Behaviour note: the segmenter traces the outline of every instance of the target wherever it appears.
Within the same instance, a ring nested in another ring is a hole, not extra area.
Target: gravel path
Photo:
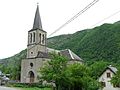
[[[18,89],[8,87],[0,86],[0,90],[20,90]]]

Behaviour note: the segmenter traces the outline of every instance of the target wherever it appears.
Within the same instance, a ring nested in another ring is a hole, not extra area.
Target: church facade
[[[27,51],[27,55],[26,59],[23,59],[21,63],[21,83],[37,83],[39,81],[38,78],[39,75],[38,70],[49,60],[50,60],[48,53],[49,55],[49,53],[54,51],[55,52],[60,54],[61,55],[65,56],[70,60],[69,63],[77,62],[81,63],[83,62],[81,58],[79,57],[69,49],[61,50],[55,50],[47,47],[46,42],[47,44],[47,32],[42,29],[42,25],[39,11],[39,7],[37,4],[37,7],[34,20],[33,27],[32,29],[28,31],[28,40]]]

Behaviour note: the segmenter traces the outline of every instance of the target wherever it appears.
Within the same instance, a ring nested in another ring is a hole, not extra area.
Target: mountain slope
[[[118,22],[117,22],[113,24],[104,24],[98,27],[96,27],[90,30],[86,30],[80,31],[70,35],[63,35],[51,38],[48,39],[48,46],[52,48],[58,49],[62,49],[69,48],[72,50],[82,58],[86,61],[103,60],[107,61],[118,62],[120,59],[120,23]]]
[[[48,39],[48,44],[47,42],[48,47],[49,47],[61,50],[62,49],[70,49],[78,55],[84,60],[88,62],[99,61],[106,61],[116,63],[120,63],[120,22],[117,22],[113,24],[104,24],[100,26],[96,27],[92,29],[88,29],[81,31],[79,31],[73,34],[63,35],[58,36],[54,37]],[[24,50],[20,52],[20,53],[8,58],[0,60],[0,63],[2,63],[2,65],[0,65],[0,69],[5,72],[7,73],[11,73],[14,77],[11,78],[15,78],[19,79],[19,76],[16,75],[20,75],[20,68],[21,60],[26,57],[26,50]],[[19,72],[14,72],[16,71],[17,71]],[[14,69],[15,71],[13,72]]]
[[[10,74],[11,79],[18,80],[20,79],[21,63],[21,60],[25,58],[26,58],[26,52],[27,50],[26,49],[17,54],[8,58],[3,59],[1,60],[0,61],[1,65],[0,63],[0,69],[3,73]]]

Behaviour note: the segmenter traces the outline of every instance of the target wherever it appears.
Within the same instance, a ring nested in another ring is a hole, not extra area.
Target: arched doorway
[[[34,83],[34,80],[35,76],[33,72],[34,71],[30,71],[28,74],[29,78],[29,81],[30,83]]]

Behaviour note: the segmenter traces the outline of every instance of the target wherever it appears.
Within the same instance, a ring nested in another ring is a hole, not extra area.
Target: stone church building
[[[37,78],[39,74],[38,71],[44,64],[48,60],[50,60],[48,53],[53,51],[60,54],[61,55],[65,56],[71,61],[69,61],[70,63],[77,62],[81,63],[83,62],[81,58],[79,57],[69,49],[61,50],[55,50],[47,47],[46,43],[47,41],[47,32],[43,30],[39,11],[39,7],[37,4],[37,7],[34,20],[33,27],[32,29],[28,31],[28,40],[27,51],[27,55],[26,59],[23,59],[21,63],[21,83],[36,83],[38,82],[38,78]]]

